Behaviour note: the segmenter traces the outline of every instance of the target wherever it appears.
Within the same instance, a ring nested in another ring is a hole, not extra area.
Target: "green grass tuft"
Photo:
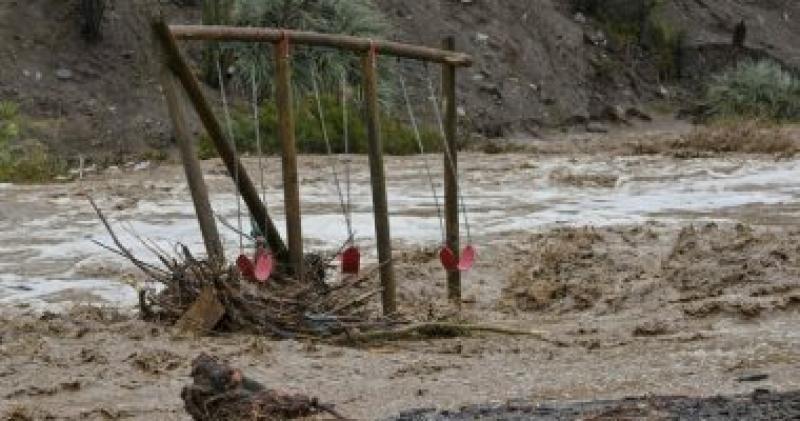
[[[0,182],[43,182],[50,181],[64,170],[63,162],[49,154],[44,146],[37,142],[23,142],[22,137],[23,118],[19,113],[19,108],[17,104],[11,101],[0,101]]]
[[[706,101],[710,109],[708,114],[715,118],[745,117],[780,122],[795,122],[800,121],[800,79],[785,69],[779,64],[770,60],[744,62],[714,78],[707,91]]]

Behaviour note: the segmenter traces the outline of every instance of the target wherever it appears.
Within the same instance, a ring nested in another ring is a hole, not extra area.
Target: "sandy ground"
[[[749,393],[757,387],[781,391],[800,390],[800,253],[797,220],[800,199],[799,164],[796,160],[746,156],[722,156],[700,159],[648,157],[505,155],[465,155],[465,190],[474,213],[473,232],[481,254],[477,268],[466,276],[462,320],[545,331],[544,339],[482,335],[456,339],[380,344],[364,348],[333,347],[322,342],[270,341],[253,336],[221,335],[191,340],[177,336],[170,328],[139,322],[131,310],[132,292],[118,281],[131,269],[93,247],[86,237],[105,238],[77,192],[90,190],[115,221],[124,221],[147,237],[179,239],[195,248],[199,246],[179,168],[170,166],[108,173],[63,186],[3,186],[0,297],[0,413],[11,419],[104,419],[187,420],[178,394],[189,381],[190,360],[203,351],[222,357],[270,387],[314,395],[355,419],[382,419],[412,408],[457,408],[463,405],[518,400],[541,402],[610,399],[651,394],[704,396]],[[443,302],[444,280],[433,253],[438,236],[435,212],[421,176],[421,159],[417,157],[389,159],[390,193],[398,249],[396,254],[401,311],[428,320],[452,319],[455,311]],[[336,211],[337,204],[322,157],[303,160],[307,240],[313,247],[329,248],[341,240]],[[370,249],[369,197],[363,169],[356,174],[356,221],[365,251]],[[216,208],[235,222],[235,204],[217,164],[209,161],[207,170]],[[269,193],[277,193],[277,164],[270,160]],[[229,251],[235,251],[236,236],[228,236]]]

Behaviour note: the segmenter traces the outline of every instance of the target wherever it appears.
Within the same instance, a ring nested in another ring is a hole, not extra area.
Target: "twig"
[[[96,245],[122,257],[130,258],[122,252],[118,250],[95,239],[90,239],[90,241]],[[169,273],[155,266],[140,260],[136,259],[139,265],[143,265],[156,272],[161,272],[165,276],[169,276]]]
[[[381,292],[383,290],[380,288],[359,296],[352,300],[346,303],[340,305],[335,308],[330,312],[333,314],[338,314],[342,311],[356,305],[361,304],[365,302]]]
[[[223,226],[224,226],[238,235],[245,237],[251,241],[255,241],[255,238],[253,236],[243,232],[235,227],[219,214],[215,212],[214,214]]]

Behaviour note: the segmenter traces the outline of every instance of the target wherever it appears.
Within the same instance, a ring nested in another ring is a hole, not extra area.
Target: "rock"
[[[651,116],[638,108],[634,107],[629,107],[625,112],[625,116],[630,119],[634,118],[639,119],[643,121],[651,122],[653,119]]]
[[[149,161],[143,161],[134,165],[133,168],[134,171],[142,171],[147,169],[151,166],[151,162]]]
[[[753,374],[748,374],[737,377],[737,382],[755,382],[767,380],[769,378],[769,374],[757,373],[751,373]]]
[[[62,80],[69,80],[73,78],[73,72],[70,70],[65,68],[61,68],[57,70],[56,71],[56,75],[57,79]]]
[[[607,105],[603,110],[603,116],[612,122],[619,123],[627,123],[625,112],[623,107],[619,105]]]
[[[584,40],[587,44],[604,47],[607,45],[607,39],[603,31],[595,31],[597,32],[590,33],[584,32]]]
[[[587,132],[592,133],[607,133],[609,132],[609,128],[605,124],[598,122],[591,122],[587,124],[586,128]]]

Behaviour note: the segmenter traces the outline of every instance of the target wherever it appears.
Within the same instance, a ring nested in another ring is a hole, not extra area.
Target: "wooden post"
[[[161,77],[161,82],[174,132],[186,176],[188,186],[190,190],[209,261],[216,265],[222,265],[225,260],[223,248],[217,228],[202,171],[186,121],[181,103],[181,99],[173,76],[168,67],[164,66]]]
[[[449,64],[442,64],[442,88],[444,112],[445,138],[444,140],[446,144],[444,160],[445,211],[447,246],[459,257],[460,250],[459,231],[459,197],[457,176],[458,172],[457,145],[457,114],[456,91],[456,66]],[[461,275],[459,271],[450,271],[447,275],[448,298],[460,306],[461,302]],[[455,40],[452,36],[443,40],[443,50],[455,50]]]
[[[384,316],[396,313],[396,286],[394,277],[388,208],[382,147],[378,98],[377,63],[377,53],[373,47],[362,59],[364,84],[365,114],[367,125],[369,162],[376,236],[382,288],[382,303]]]
[[[155,21],[153,25],[156,36],[163,48],[169,67],[181,83],[217,150],[231,177],[238,173],[239,183],[238,187],[246,205],[262,232],[266,233],[268,243],[272,251],[282,263],[289,265],[289,254],[280,234],[269,216],[256,188],[238,157],[233,149],[202,90],[200,83],[181,53],[174,38],[171,34],[169,28],[164,21]]]
[[[285,36],[274,48],[276,72],[276,97],[278,113],[279,135],[282,147],[282,171],[287,233],[291,267],[296,278],[301,281],[304,274],[303,265],[303,244],[301,222],[301,214],[295,133],[291,76],[291,64],[289,39]]]

